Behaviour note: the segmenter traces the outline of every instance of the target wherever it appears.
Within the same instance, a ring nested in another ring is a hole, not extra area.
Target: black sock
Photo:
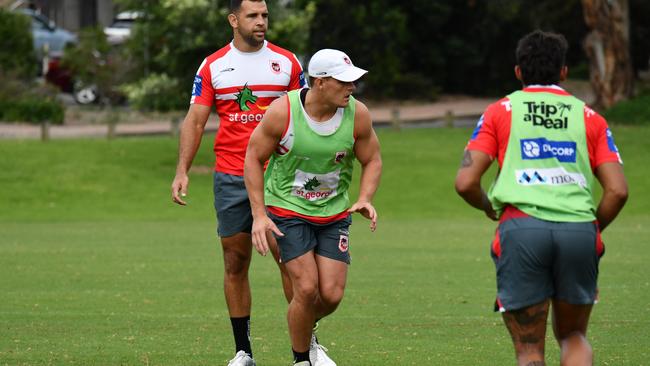
[[[294,364],[299,362],[303,362],[306,361],[311,363],[309,356],[309,350],[308,350],[305,352],[298,352],[292,349],[294,357]]]
[[[230,318],[234,336],[236,349],[235,352],[242,351],[247,352],[252,358],[252,353],[250,341],[250,315],[245,317],[237,318]]]

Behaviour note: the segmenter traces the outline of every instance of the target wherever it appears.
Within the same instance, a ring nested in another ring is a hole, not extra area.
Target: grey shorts
[[[497,299],[494,310],[507,311],[521,309],[541,302],[550,298],[561,300],[573,304],[593,304],[597,296],[597,282],[599,261],[604,252],[604,247],[601,240],[599,231],[595,223],[571,223],[551,222],[529,217],[519,217],[500,222],[491,252],[496,267],[497,287]]]
[[[214,206],[216,211],[218,223],[217,232],[220,237],[228,237],[241,232],[250,233],[252,226],[252,215],[247,192],[245,186],[243,177],[218,172],[214,172],[214,181],[213,185],[214,197]]]
[[[318,255],[350,264],[349,243],[349,227],[351,224],[351,217],[349,214],[346,218],[327,224],[316,224],[300,218],[289,218],[276,216],[269,213],[269,216],[279,229],[285,235],[282,237],[276,236],[282,262],[287,262],[304,254],[312,250]]]

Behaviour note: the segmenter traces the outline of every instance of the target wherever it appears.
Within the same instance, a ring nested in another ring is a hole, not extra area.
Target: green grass
[[[225,365],[234,352],[221,284],[222,260],[216,237],[209,168],[192,173],[188,207],[173,206],[169,192],[176,156],[176,142],[167,138],[53,141],[49,143],[0,141],[0,334],[0,365]],[[345,299],[336,313],[321,322],[320,338],[339,365],[514,365],[511,342],[499,315],[491,312],[495,290],[493,265],[487,251],[495,225],[464,204],[453,192],[453,181],[469,129],[433,129],[429,130],[379,131],[384,156],[384,177],[375,202],[381,216],[377,233],[370,233],[365,221],[356,216],[351,235],[352,262]],[[589,335],[599,365],[644,365],[650,356],[650,284],[646,268],[650,253],[650,169],[647,164],[649,127],[613,127],[613,131],[626,163],[625,168],[630,185],[630,201],[618,220],[603,234],[608,251],[601,263],[601,302],[594,309]],[[255,255],[251,272],[253,292],[253,345],[259,365],[288,365],[291,357],[278,272],[271,260]],[[195,166],[211,167],[211,137],[206,137]],[[548,364],[558,364],[558,349],[549,334],[547,345]]]
[[[609,121],[621,124],[634,125],[647,125],[650,120],[650,90],[641,90],[641,93],[633,98],[626,100],[620,102],[604,112],[604,116]]]

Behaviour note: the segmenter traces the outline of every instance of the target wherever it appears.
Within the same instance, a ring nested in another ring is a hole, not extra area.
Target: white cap
[[[322,49],[315,53],[310,60],[308,68],[308,75],[315,78],[328,77],[332,77],[340,81],[347,82],[355,81],[368,72],[366,70],[356,67],[345,53],[341,51],[332,49]]]

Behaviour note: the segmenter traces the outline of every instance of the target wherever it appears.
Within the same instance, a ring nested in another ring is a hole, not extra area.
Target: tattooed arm
[[[481,176],[485,173],[492,163],[492,159],[485,153],[477,150],[465,150],[460,169],[459,168],[455,182],[455,188],[458,194],[467,202],[472,206],[485,212],[487,216],[493,220],[497,220],[497,214],[493,209],[484,191],[481,186]]]

